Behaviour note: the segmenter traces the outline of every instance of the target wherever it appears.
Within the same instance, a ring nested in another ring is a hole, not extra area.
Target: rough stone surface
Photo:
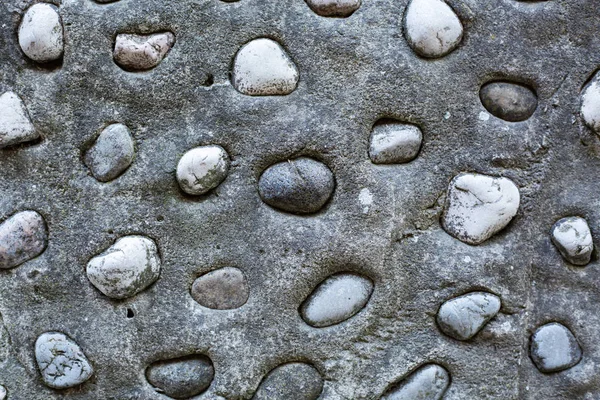
[[[255,400],[266,400],[277,399],[300,400],[316,400],[320,395],[323,389],[324,382],[318,370],[312,366],[304,363],[295,362],[278,366],[270,372],[261,383],[252,399]]]
[[[26,108],[21,98],[13,92],[6,92],[0,96],[0,149],[9,146],[33,140],[39,138],[39,134],[36,130],[31,121]]]
[[[0,269],[10,269],[18,266],[38,256],[43,253],[47,246],[48,240],[48,230],[44,219],[37,211],[21,211],[11,216],[0,224]]]
[[[584,266],[590,263],[594,248],[592,235],[586,220],[580,217],[566,217],[557,221],[552,228],[552,241],[562,255],[569,263],[580,266]]]
[[[429,364],[421,367],[412,373],[406,378],[391,388],[382,398],[382,400],[441,400],[450,384],[450,376],[446,369],[441,366],[434,364]]]
[[[219,146],[213,145],[198,147],[188,151],[181,158],[177,166],[176,176],[180,187],[186,193],[192,195],[201,195],[206,193],[220,185],[227,176],[230,164],[229,156],[225,150]]]
[[[540,371],[546,373],[562,371],[570,368],[579,363],[582,357],[582,352],[581,348],[572,332],[566,327],[559,323],[549,323],[538,328],[531,338],[531,346],[530,351],[533,362]]]
[[[135,149],[134,143],[129,130],[124,124],[111,124],[102,131],[90,149],[86,150],[84,161],[96,179],[102,182],[107,182],[116,178],[120,175],[130,166],[134,159]]]
[[[458,340],[468,340],[472,338],[487,324],[489,320],[495,317],[500,310],[501,302],[499,297],[490,293],[482,292],[472,292],[447,301],[439,309],[436,320],[442,332]]]
[[[499,118],[511,122],[518,122],[526,120],[531,117],[537,108],[538,100],[536,94],[529,88],[520,84],[508,82],[493,82],[483,85],[480,91],[480,98],[483,105],[490,113]]]
[[[37,3],[30,7],[23,16],[18,33],[18,37],[20,46],[25,55],[34,61],[44,63],[58,60],[62,58],[64,49],[63,28],[61,18],[57,11],[57,7],[48,3]]]
[[[419,127],[395,121],[384,120],[374,126],[371,136],[369,155],[373,163],[378,164],[386,164],[405,163],[413,160],[418,155],[423,139],[423,135]]]
[[[193,355],[175,359],[158,361],[149,366],[146,371],[146,377],[149,383],[155,387],[156,391],[172,398],[179,399],[186,399],[197,395],[205,391],[210,385],[214,377],[214,368],[212,362],[208,357],[201,355]]]
[[[361,0],[306,0],[307,3],[312,10],[318,15],[326,17],[348,17],[354,13],[361,5]]]
[[[242,271],[236,268],[230,267],[225,267],[207,273],[195,280],[191,289],[191,296],[200,304],[211,309],[225,310],[238,308],[244,305],[248,299],[249,295],[249,289],[247,281]]]
[[[137,72],[150,70],[159,65],[163,60],[175,43],[175,35],[171,32],[162,32],[147,35],[137,34],[118,34],[116,38],[113,56],[116,63],[125,70]]]
[[[596,74],[589,84],[585,88],[582,94],[581,115],[586,125],[591,129],[598,134],[600,134],[600,75]]]

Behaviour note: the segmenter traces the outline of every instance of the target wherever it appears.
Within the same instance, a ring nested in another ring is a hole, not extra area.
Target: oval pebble
[[[267,204],[278,209],[292,213],[303,214],[315,213],[325,205],[332,195],[335,187],[335,181],[332,171],[324,164],[310,158],[303,157],[278,163],[271,166],[264,171],[259,180],[259,193],[262,200]]]
[[[567,217],[561,219],[554,224],[551,234],[552,241],[558,249],[565,260],[574,265],[585,266],[590,262],[594,247],[591,232],[586,220],[580,217]]]
[[[342,322],[352,317],[362,310],[368,302],[373,291],[373,282],[368,278],[358,275],[350,273],[338,273],[329,277],[319,284],[303,303],[299,310],[302,317],[307,324],[319,328],[334,325]]]
[[[499,311],[501,306],[501,302],[499,297],[493,294],[485,292],[472,292],[467,294],[454,298],[445,302],[440,308],[437,315],[437,322],[440,328],[445,334],[458,340],[468,340],[475,336]]]
[[[449,186],[445,207],[442,217],[442,227],[452,236],[468,244],[475,245],[482,243],[504,228],[517,213],[520,202],[520,196],[518,188],[510,179],[502,177],[496,177],[473,173],[463,173],[456,176],[451,182]]]
[[[441,400],[450,385],[450,376],[446,369],[436,364],[428,364],[419,368],[413,372],[406,378],[402,380],[391,388],[381,399],[384,400]]]
[[[295,362],[281,365],[273,369],[263,380],[259,386],[253,398],[255,400],[316,400],[320,395],[323,389],[323,379],[318,371],[311,365],[304,363]]]
[[[529,119],[535,111],[538,103],[537,96],[533,90],[523,85],[509,82],[493,82],[483,85],[480,91],[480,98],[482,103],[488,112],[497,117],[506,121],[513,122],[519,122]]]
[[[130,166],[134,159],[135,149],[133,139],[129,130],[125,125],[119,123],[107,126],[100,134],[90,149],[85,153],[84,162],[98,181],[105,182],[111,181],[121,175]]]
[[[87,265],[86,273],[89,280],[97,289],[110,298],[119,299],[129,298],[144,290],[158,279],[160,272],[160,260],[157,247],[154,241],[146,237],[133,235],[120,238],[111,246],[101,254],[91,259]]]
[[[7,399],[8,393],[7,389],[2,385],[0,385],[0,400],[4,400]]]
[[[201,355],[192,355],[175,359],[163,360],[151,364],[146,370],[146,377],[148,381],[158,392],[175,399],[186,399],[197,395],[207,390],[214,378],[214,369],[212,361],[207,356]]]
[[[40,135],[33,126],[26,108],[21,98],[13,92],[7,92],[0,96],[0,149],[5,147],[38,139]]]
[[[324,17],[341,17],[343,18],[348,17],[354,13],[361,6],[361,0],[306,0],[307,3],[312,10],[317,14]]]
[[[48,230],[44,219],[40,214],[35,211],[22,211],[11,216],[0,225],[0,269],[8,269],[16,267],[38,256],[43,253],[47,246],[48,238]]]
[[[232,84],[240,93],[255,96],[278,95],[288,95],[296,89],[299,79],[298,69],[280,44],[270,39],[260,38],[247,43],[239,50],[234,59],[232,75]]]
[[[390,120],[383,120],[375,124],[372,131],[369,151],[369,155],[372,162],[376,164],[391,164],[406,163],[416,158],[420,150],[422,142],[423,136],[419,127],[413,125]]]
[[[198,147],[188,151],[181,158],[177,166],[176,177],[180,187],[185,193],[192,195],[201,195],[206,193],[220,185],[226,178],[229,170],[230,160],[226,151],[220,146],[213,145]]]
[[[600,135],[600,74],[597,73],[588,85],[583,90],[581,98],[581,115],[586,125],[596,133]]]
[[[39,336],[35,344],[35,357],[44,382],[47,386],[57,389],[64,389],[74,387],[80,385],[89,379],[93,375],[94,371],[90,363],[78,344],[64,334],[57,332],[48,332]]]
[[[225,267],[206,273],[195,280],[191,289],[191,295],[195,301],[205,307],[220,310],[236,309],[242,306],[247,302],[249,295],[249,289],[247,281],[241,270],[231,267]]]
[[[171,31],[151,34],[117,34],[113,55],[115,63],[125,70],[134,72],[145,71],[155,68],[161,63],[175,43],[175,36]]]
[[[55,6],[47,3],[37,3],[30,7],[24,15],[19,28],[18,37],[20,46],[25,55],[32,60],[40,63],[44,63],[58,60],[62,58],[64,47],[63,28],[61,19]]]
[[[538,369],[542,372],[548,373],[561,371],[572,367],[581,361],[582,351],[575,337],[569,329],[560,323],[549,323],[538,328],[532,336],[530,350],[531,358]]]
[[[446,55],[455,49],[462,40],[463,32],[463,26],[455,12],[443,0],[412,0],[408,6],[404,20],[404,28],[406,37],[409,45],[418,55],[428,58],[438,58]]]

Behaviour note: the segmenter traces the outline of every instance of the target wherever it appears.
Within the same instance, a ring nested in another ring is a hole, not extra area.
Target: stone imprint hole
[[[131,308],[127,308],[127,310],[126,315],[128,319],[134,318],[135,314],[133,310]]]

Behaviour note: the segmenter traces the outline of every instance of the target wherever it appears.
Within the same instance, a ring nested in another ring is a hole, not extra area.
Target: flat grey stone
[[[161,63],[175,43],[175,35],[171,32],[162,32],[147,35],[141,34],[117,34],[113,55],[115,63],[125,70],[135,72],[147,71],[156,67]]]
[[[230,160],[228,154],[222,147],[214,145],[197,147],[186,152],[180,160],[177,166],[176,175],[179,185],[184,192],[191,195],[201,195],[206,193],[215,188],[223,182],[227,176],[230,164]]]
[[[130,166],[133,161],[135,153],[135,148],[132,136],[128,128],[123,124],[118,123],[107,126],[100,134],[90,149],[85,154],[84,161],[96,179],[102,182],[108,182],[118,177]]]
[[[64,389],[74,387],[80,385],[89,379],[93,375],[94,370],[87,358],[77,343],[62,333],[56,332],[47,332],[39,336],[35,344],[35,357],[43,380],[46,385],[52,388],[59,389]]]
[[[552,241],[566,261],[574,265],[585,266],[590,262],[594,247],[592,235],[586,220],[580,217],[567,217],[561,219],[554,224],[551,234]]]
[[[312,366],[305,363],[295,362],[281,365],[272,370],[264,379],[259,386],[253,398],[255,400],[316,400],[320,395],[323,389],[323,379],[318,371]]]
[[[201,355],[191,355],[185,357],[159,361],[152,364],[146,369],[146,377],[149,383],[155,387],[156,391],[172,398],[179,399],[186,399],[197,395],[205,391],[210,385],[214,377],[214,368],[212,362],[207,356]]]
[[[44,63],[58,60],[62,58],[64,46],[63,30],[62,21],[54,5],[47,3],[37,3],[30,7],[25,13],[23,17],[19,28],[18,37],[20,46],[25,55],[34,61]]]
[[[392,387],[381,399],[384,400],[441,400],[450,385],[450,377],[445,368],[436,364],[428,364],[421,367]]]
[[[361,5],[361,0],[306,0],[307,3],[312,10],[317,14],[324,17],[348,17],[354,13]]]
[[[305,322],[314,327],[326,327],[340,323],[352,317],[362,310],[368,302],[373,291],[373,282],[369,279],[359,275],[348,273],[339,273],[331,276],[318,285],[303,303],[300,308],[300,313]]]
[[[581,115],[586,125],[596,133],[600,135],[600,76],[597,72],[592,80],[583,90],[581,98]]]
[[[579,363],[582,357],[582,350],[572,332],[566,327],[559,323],[549,323],[538,328],[532,336],[531,341],[530,354],[534,363],[539,370],[546,373],[562,371],[572,367]]]
[[[330,169],[324,164],[310,158],[303,157],[274,164],[264,171],[259,180],[259,195],[265,203],[271,206],[287,212],[301,214],[308,214],[317,212],[325,205],[332,195],[335,187],[335,181],[334,176]]]
[[[242,271],[237,268],[230,267],[226,267],[212,271],[201,276],[194,281],[191,290],[191,296],[200,304],[205,307],[220,310],[236,309],[244,305],[248,299],[249,295],[249,289],[247,281]]]
[[[153,240],[143,236],[132,235],[120,238],[111,246],[101,254],[91,259],[87,265],[86,274],[91,283],[106,296],[116,299],[122,299],[131,297],[144,290],[158,279],[160,272],[160,260],[157,247]]]
[[[47,246],[48,240],[48,230],[44,219],[40,214],[35,211],[22,211],[13,215],[0,224],[0,269],[9,269],[14,268],[38,256],[43,253]]]
[[[420,150],[423,138],[423,134],[419,127],[413,125],[391,120],[384,120],[373,127],[370,144],[369,155],[372,162],[376,164],[396,164],[409,162],[416,158]]]
[[[501,119],[511,122],[517,122],[529,119],[535,111],[538,103],[537,96],[533,90],[523,85],[509,82],[492,82],[483,85],[480,91],[480,99],[485,108],[493,115]]]
[[[449,186],[444,212],[442,216],[442,226],[449,234],[466,243],[476,245],[485,241],[504,228],[517,213],[520,202],[520,196],[518,188],[510,179],[502,177],[495,177],[472,173],[463,173],[456,176],[451,182]]]
[[[501,306],[501,302],[499,297],[493,294],[485,292],[472,292],[447,301],[440,307],[437,316],[437,323],[441,330],[447,335],[459,340],[468,340],[475,336],[499,311]]]
[[[39,134],[34,127],[31,121],[26,108],[21,98],[13,92],[7,92],[0,96],[0,149],[13,145],[34,140],[39,138]]]

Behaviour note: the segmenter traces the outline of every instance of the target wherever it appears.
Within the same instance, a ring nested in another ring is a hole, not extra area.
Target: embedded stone
[[[44,383],[48,386],[55,389],[64,389],[74,387],[80,385],[89,379],[93,375],[94,371],[87,358],[77,343],[62,333],[56,332],[47,332],[39,336],[35,344],[35,357]]]
[[[214,369],[212,361],[206,356],[202,355],[191,355],[185,357],[159,361],[152,364],[146,369],[146,377],[148,381],[158,392],[175,399],[186,399],[197,395],[205,391],[210,385],[214,377]]]
[[[232,74],[232,82],[234,87],[243,94],[256,96],[277,95],[288,95],[296,89],[299,79],[298,69],[281,45],[270,39],[260,38],[252,41],[243,46],[235,56]]]
[[[552,241],[566,261],[572,264],[580,266],[585,266],[590,262],[593,250],[593,239],[588,225],[586,220],[580,217],[569,217],[561,219],[554,224],[551,235]]]
[[[193,284],[191,290],[191,296],[201,305],[208,308],[220,310],[236,309],[244,305],[248,299],[249,295],[249,289],[247,281],[241,270],[231,267],[225,267],[207,273],[196,279]]]
[[[428,364],[421,367],[392,387],[387,393],[382,396],[381,400],[441,400],[450,385],[450,376],[446,369],[436,364]]]
[[[297,400],[316,400],[320,395],[323,389],[323,378],[317,369],[306,363],[295,362],[281,365],[272,370],[263,380],[259,386],[253,398],[255,400],[272,400],[276,399]]]
[[[449,186],[444,212],[442,216],[442,227],[452,236],[468,244],[475,245],[482,243],[506,227],[519,210],[520,196],[518,188],[510,179],[502,177],[495,177],[473,173],[463,173],[456,176],[451,182]]]
[[[509,82],[493,82],[483,85],[480,91],[480,98],[482,103],[489,113],[501,119],[511,122],[518,122],[526,120],[532,116],[536,109],[538,103],[537,96],[533,90],[523,85]]]
[[[542,372],[548,373],[561,371],[572,367],[581,361],[582,351],[575,337],[569,329],[560,323],[549,323],[538,328],[532,336],[530,350],[532,359],[537,368]]]
[[[10,269],[18,266],[38,256],[43,253],[47,246],[48,238],[48,230],[44,219],[40,214],[35,211],[22,211],[11,216],[0,225],[0,269]]]
[[[106,296],[116,299],[122,299],[131,297],[144,290],[158,279],[160,272],[160,260],[155,242],[147,237],[134,235],[120,238],[110,247],[101,254],[91,259],[87,265],[87,276],[91,283]]]
[[[582,93],[581,115],[586,125],[596,133],[600,135],[600,75],[597,74],[585,88]]]
[[[361,0],[306,0],[307,3],[312,10],[317,14],[324,17],[348,17],[354,13],[361,6]]]
[[[32,60],[40,63],[44,63],[58,60],[62,58],[64,47],[63,27],[61,19],[55,6],[47,3],[37,3],[30,7],[23,16],[19,29],[18,34],[19,45],[26,56]]]
[[[376,164],[392,164],[405,163],[411,161],[417,157],[421,147],[423,136],[419,127],[411,124],[402,123],[395,121],[382,121],[374,126],[372,132],[369,153],[371,161]]]
[[[146,71],[154,68],[161,63],[175,43],[175,35],[171,32],[163,32],[146,35],[140,34],[117,34],[113,56],[115,63],[125,70],[134,72],[141,71]]]
[[[455,49],[462,40],[463,32],[463,27],[460,20],[450,6],[441,0],[412,0],[408,6],[404,20],[405,34],[409,45],[418,55],[428,58],[438,58],[446,55]]]
[[[177,181],[182,190],[191,195],[201,195],[206,193],[215,188],[223,182],[227,176],[230,164],[230,160],[226,151],[221,146],[212,145],[198,147],[188,151],[183,155],[178,164],[176,172]]]
[[[271,206],[290,213],[305,214],[314,213],[318,211],[325,205],[332,195],[335,187],[335,181],[332,171],[324,164],[310,158],[303,157],[274,164],[265,170],[259,180],[259,195],[265,203]]]
[[[102,131],[91,148],[85,154],[84,161],[94,176],[98,181],[105,182],[111,181],[119,176],[130,166],[133,161],[135,152],[134,142],[128,127],[122,124],[111,124]]]
[[[8,394],[8,392],[6,388],[2,385],[0,385],[0,400],[5,400],[7,398]]]
[[[331,276],[318,285],[315,289],[302,304],[299,311],[305,322],[311,326],[319,328],[334,325],[342,322],[352,317],[362,310],[368,302],[373,291],[373,282],[369,279],[359,275],[348,273],[339,273]]]
[[[13,92],[7,92],[0,96],[0,149],[13,145],[34,140],[40,137],[33,125],[31,121],[26,108],[21,98]]]
[[[493,294],[485,292],[472,292],[447,301],[440,308],[437,315],[437,322],[439,327],[445,334],[458,340],[468,340],[475,336],[490,320],[496,316],[499,311],[501,306],[501,302],[499,297]]]

